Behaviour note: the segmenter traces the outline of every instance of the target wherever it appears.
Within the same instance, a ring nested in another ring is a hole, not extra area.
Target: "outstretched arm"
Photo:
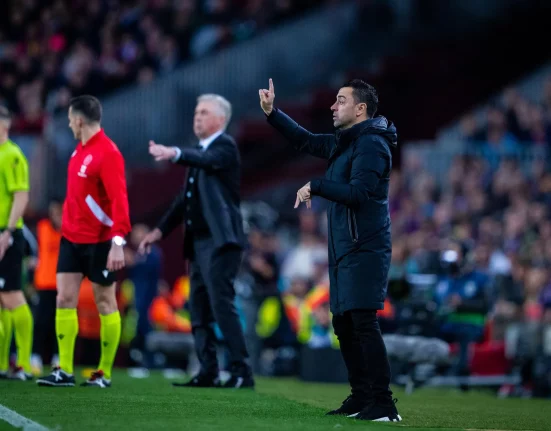
[[[314,135],[299,125],[288,116],[278,109],[274,108],[273,104],[275,97],[275,92],[272,78],[269,81],[269,89],[263,89],[259,90],[260,101],[261,107],[266,115],[269,123],[275,128],[292,144],[295,149],[323,159],[329,159],[332,149],[336,146],[335,136],[327,134]]]
[[[238,151],[236,146],[231,144],[229,141],[222,141],[210,146],[205,150],[194,148],[177,148],[177,155],[175,159],[175,162],[183,165],[213,171],[227,168],[238,162]]]
[[[267,118],[268,122],[288,140],[296,150],[318,157],[328,160],[332,150],[336,145],[336,141],[334,135],[328,134],[314,134],[305,129],[280,110],[273,108],[270,114]]]
[[[149,151],[156,161],[170,160],[176,163],[183,165],[212,171],[224,169],[238,162],[238,151],[236,146],[231,142],[227,140],[222,140],[204,150],[196,148],[188,148],[168,147],[158,144],[153,141],[149,142]]]

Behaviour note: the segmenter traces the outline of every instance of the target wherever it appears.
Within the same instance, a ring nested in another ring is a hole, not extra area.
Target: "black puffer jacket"
[[[369,119],[348,129],[325,135],[315,135],[304,129],[281,111],[274,109],[268,117],[268,122],[278,130],[299,150],[329,160],[325,178],[311,181],[311,195],[323,197],[329,201],[328,215],[331,310],[336,315],[352,309],[382,309],[386,295],[388,274],[391,256],[391,224],[388,200],[390,175],[392,164],[391,146],[396,146],[397,140],[396,128],[383,117]]]

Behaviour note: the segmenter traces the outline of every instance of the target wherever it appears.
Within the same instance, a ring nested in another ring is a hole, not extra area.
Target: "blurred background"
[[[324,173],[324,162],[293,152],[267,124],[259,106],[257,90],[274,78],[277,106],[313,132],[332,132],[330,107],[341,84],[350,78],[362,78],[377,88],[380,99],[379,113],[397,124],[399,144],[394,156],[390,203],[393,225],[393,249],[388,298],[380,317],[393,368],[394,382],[413,390],[421,386],[450,385],[466,390],[476,386],[491,387],[498,396],[551,397],[551,175],[548,158],[551,141],[551,46],[548,41],[549,2],[525,0],[477,1],[363,0],[4,0],[0,6],[0,102],[16,114],[11,137],[25,152],[31,167],[31,203],[26,216],[27,226],[40,243],[48,240],[37,226],[59,217],[59,202],[65,191],[67,162],[76,144],[68,128],[67,109],[71,96],[93,93],[104,105],[103,127],[125,154],[133,229],[127,251],[128,266],[119,279],[119,305],[124,317],[123,339],[117,363],[137,377],[146,377],[148,369],[159,368],[170,374],[193,371],[197,367],[186,304],[190,285],[181,252],[183,231],[175,232],[145,259],[133,252],[143,236],[152,228],[183,184],[186,172],[182,167],[154,163],[146,151],[149,139],[168,145],[193,145],[192,116],[198,94],[219,92],[233,103],[234,115],[228,131],[237,139],[242,159],[242,210],[250,243],[236,285],[239,307],[256,374],[293,375],[312,381],[347,381],[331,322],[328,297],[325,203],[315,198],[312,211],[293,210],[295,191],[307,181]],[[99,354],[99,321],[88,281],[83,282],[79,306],[80,328],[77,363],[94,364]],[[30,248],[26,271],[26,291],[32,304],[44,283],[34,280],[37,261],[56,261]],[[37,372],[55,356],[55,346],[36,343],[33,363]],[[220,357],[224,359],[224,341],[220,334]]]

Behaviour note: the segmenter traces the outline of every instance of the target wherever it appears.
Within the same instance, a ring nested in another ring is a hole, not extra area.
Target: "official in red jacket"
[[[78,331],[77,306],[80,286],[84,276],[91,281],[101,322],[101,357],[99,367],[83,385],[105,388],[111,386],[111,372],[121,335],[121,322],[115,294],[115,272],[125,266],[123,250],[124,238],[130,231],[129,209],[123,156],[101,127],[102,108],[100,103],[94,96],[79,96],[71,101],[69,109],[69,126],[79,142],[69,161],[67,183],[67,193],[63,208],[61,239],[57,269],[57,289],[56,332],[58,341],[60,366],[54,369],[51,374],[36,381],[41,386],[74,386],[73,363],[74,346]]]

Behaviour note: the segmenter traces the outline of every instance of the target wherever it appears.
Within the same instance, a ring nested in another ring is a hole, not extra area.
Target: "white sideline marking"
[[[0,419],[8,423],[17,428],[22,429],[25,431],[50,431],[49,429],[37,423],[0,404]]]

